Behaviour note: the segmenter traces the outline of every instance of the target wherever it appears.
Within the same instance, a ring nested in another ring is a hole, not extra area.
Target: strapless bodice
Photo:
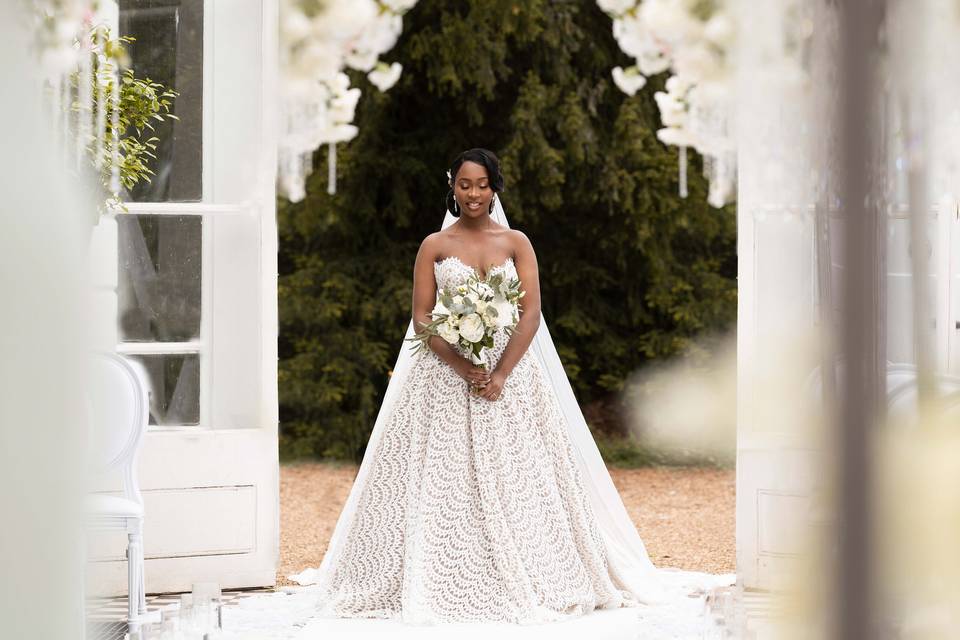
[[[470,276],[475,274],[479,277],[474,268],[466,264],[456,256],[450,256],[434,263],[434,272],[438,290],[445,288],[454,287],[464,283]],[[508,257],[503,263],[490,269],[488,276],[501,271],[505,271],[508,277],[518,277],[513,259]]]

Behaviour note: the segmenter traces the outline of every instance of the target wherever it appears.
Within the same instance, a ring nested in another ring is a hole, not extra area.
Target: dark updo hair
[[[496,155],[491,151],[481,148],[473,148],[461,153],[455,158],[450,167],[450,187],[445,200],[447,210],[452,213],[458,211],[455,207],[453,183],[461,166],[465,162],[473,162],[482,166],[486,169],[491,187],[496,194],[504,191],[504,179],[500,169],[500,162]]]

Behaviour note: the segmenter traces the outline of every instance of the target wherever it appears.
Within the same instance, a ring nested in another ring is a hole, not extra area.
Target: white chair
[[[90,377],[85,381],[87,406],[89,414],[88,458],[92,465],[91,471],[94,477],[119,472],[122,477],[123,496],[94,493],[88,494],[84,507],[87,529],[91,531],[123,531],[127,533],[128,595],[128,629],[131,635],[139,631],[147,612],[145,602],[143,532],[144,507],[136,476],[136,461],[148,420],[148,396],[145,376],[140,366],[112,353],[95,354]]]

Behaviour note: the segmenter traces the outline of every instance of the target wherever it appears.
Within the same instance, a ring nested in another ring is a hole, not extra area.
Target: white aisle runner
[[[520,625],[503,623],[412,625],[393,620],[342,618],[322,618],[316,616],[317,589],[313,587],[288,587],[282,592],[259,594],[245,598],[235,605],[223,609],[224,640],[347,640],[372,638],[397,640],[703,640],[723,637],[723,631],[711,617],[706,601],[706,591],[734,584],[735,575],[712,575],[693,572],[661,570],[673,587],[664,602],[654,605],[595,611],[563,621],[534,625]],[[706,590],[690,594],[679,585],[693,583],[700,585]]]

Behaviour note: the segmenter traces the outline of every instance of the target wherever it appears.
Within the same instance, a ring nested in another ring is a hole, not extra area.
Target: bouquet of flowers
[[[520,291],[520,279],[508,278],[502,273],[496,273],[482,280],[475,274],[471,275],[465,283],[457,287],[441,289],[438,293],[436,305],[430,314],[432,320],[428,323],[420,323],[422,328],[409,340],[417,343],[412,347],[418,352],[429,348],[429,339],[433,336],[439,336],[448,343],[457,347],[477,366],[487,367],[486,349],[493,347],[493,335],[500,330],[511,336],[519,320],[519,301],[526,292]]]

